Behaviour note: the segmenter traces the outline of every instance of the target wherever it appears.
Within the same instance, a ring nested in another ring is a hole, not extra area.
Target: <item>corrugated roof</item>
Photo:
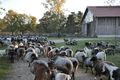
[[[120,17],[120,6],[88,6],[87,9],[88,9],[95,15],[93,16],[102,17]]]

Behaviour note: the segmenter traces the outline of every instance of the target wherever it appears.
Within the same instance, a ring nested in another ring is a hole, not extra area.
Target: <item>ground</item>
[[[12,69],[11,67],[8,73],[7,72],[8,76],[7,74],[7,79],[5,80],[34,80],[34,76],[35,78],[34,73],[33,75],[30,71],[30,67],[29,69],[28,64],[26,61],[15,61],[12,65]],[[79,67],[75,73],[75,80],[94,80],[94,75],[91,74],[90,71],[87,73],[85,73],[85,69],[83,69]],[[47,61],[45,60],[49,60],[45,58],[41,58],[41,59]]]
[[[34,80],[34,78],[35,76],[31,73],[29,69],[28,64],[26,61],[18,61],[14,60],[16,61],[12,64],[12,66],[7,74],[8,74],[7,77],[7,79],[5,80]],[[85,69],[83,69],[79,67],[75,73],[75,80],[94,80],[96,79],[94,79],[94,75],[91,74],[90,71],[87,73],[85,73]],[[39,58],[46,61],[47,60],[49,59],[43,58]],[[60,40],[56,41],[54,42],[63,42]],[[97,78],[96,80],[98,80],[100,79]]]

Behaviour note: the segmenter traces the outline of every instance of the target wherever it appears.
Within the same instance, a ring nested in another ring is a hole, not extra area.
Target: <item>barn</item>
[[[83,15],[83,17],[81,21],[82,25],[82,36],[87,37],[120,37],[120,6],[87,6],[87,7]]]

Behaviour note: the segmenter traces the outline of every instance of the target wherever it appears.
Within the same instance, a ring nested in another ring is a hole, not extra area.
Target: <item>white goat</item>
[[[103,61],[106,61],[106,56],[105,52],[98,52],[96,55],[97,58]]]
[[[84,50],[86,53],[88,57],[91,57],[91,51],[92,50],[88,49],[85,45]]]
[[[62,73],[58,70],[57,69],[53,69],[53,75],[55,76],[55,80],[71,80],[71,78],[69,74]]]
[[[6,50],[0,50],[0,57],[4,57],[2,56],[6,55]]]
[[[82,56],[88,57],[87,56],[85,52],[78,52],[80,51],[76,52],[74,57],[78,60],[79,63],[81,63],[81,67],[83,68],[83,60]]]
[[[71,80],[71,79],[70,75],[63,73],[57,73],[55,76],[55,80]]]

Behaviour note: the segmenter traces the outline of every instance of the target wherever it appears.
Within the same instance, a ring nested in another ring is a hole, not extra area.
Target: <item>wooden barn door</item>
[[[90,37],[91,37],[91,24],[89,23],[87,23],[87,36]]]

